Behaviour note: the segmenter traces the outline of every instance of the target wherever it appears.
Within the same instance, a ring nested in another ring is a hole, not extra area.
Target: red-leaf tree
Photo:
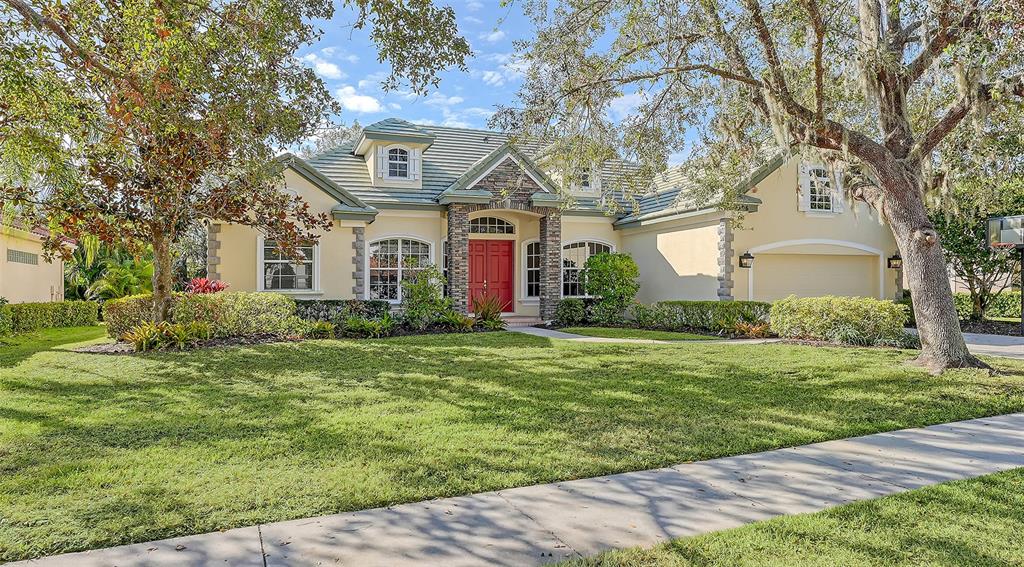
[[[278,151],[303,141],[339,109],[322,82],[294,56],[319,38],[321,32],[310,22],[333,17],[332,0],[146,0],[61,2],[50,0],[0,0],[0,191],[9,212],[47,221],[52,234],[46,248],[60,254],[59,237],[94,235],[109,244],[131,248],[152,244],[154,256],[154,319],[167,318],[172,286],[172,243],[193,223],[214,220],[255,226],[294,256],[300,243],[317,240],[317,233],[331,229],[328,216],[311,210],[303,200],[279,191],[283,166],[273,158]],[[434,7],[429,0],[406,4],[379,0],[349,0],[342,3],[355,14],[355,27],[368,26],[383,58],[393,62],[392,85],[404,77],[416,91],[435,83],[438,70],[463,63],[469,45],[458,35],[452,10]]]

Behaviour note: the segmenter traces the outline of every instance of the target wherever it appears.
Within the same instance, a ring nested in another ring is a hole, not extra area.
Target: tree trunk
[[[166,233],[160,230],[153,230],[154,265],[153,282],[153,321],[158,322],[169,321],[171,313],[173,285],[173,259],[171,251],[171,237]]]
[[[901,254],[910,289],[916,323],[922,346],[922,351],[916,362],[936,373],[952,368],[974,367],[989,368],[969,352],[960,329],[949,278],[938,235],[928,218],[916,173],[894,163],[877,171],[883,186],[883,206]]]

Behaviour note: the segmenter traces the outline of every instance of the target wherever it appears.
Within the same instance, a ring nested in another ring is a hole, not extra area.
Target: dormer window
[[[590,181],[590,177],[589,173],[583,173],[580,178],[580,185],[581,189],[590,191],[591,186]]]
[[[420,171],[420,149],[412,148],[402,145],[391,145],[387,146],[378,146],[377,151],[378,160],[377,165],[377,176],[386,180],[393,180],[402,181],[419,179]]]
[[[387,164],[388,170],[387,177],[392,178],[400,178],[405,179],[409,178],[409,150],[402,148],[392,148],[388,150]]]

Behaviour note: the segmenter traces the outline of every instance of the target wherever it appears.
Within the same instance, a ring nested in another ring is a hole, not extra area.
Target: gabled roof
[[[396,142],[433,144],[435,135],[419,126],[398,118],[389,118],[370,125],[364,128],[353,152],[357,155],[364,155],[369,146],[370,141],[374,140]]]
[[[290,153],[287,153],[277,157],[278,161],[287,168],[291,169],[337,200],[338,204],[332,208],[332,217],[337,220],[364,220],[369,222],[373,221],[378,212],[375,208],[367,204],[358,197],[338,185],[304,160]]]
[[[510,159],[526,172],[542,189],[532,195],[530,199],[548,204],[559,202],[557,187],[544,172],[527,156],[507,141],[490,153],[480,159],[455,180],[438,197],[438,203],[445,204],[456,202],[473,203],[490,201],[494,196],[489,191],[474,189],[475,184],[497,166]]]

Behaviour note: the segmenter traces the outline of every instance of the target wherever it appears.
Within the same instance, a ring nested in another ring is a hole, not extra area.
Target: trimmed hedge
[[[23,333],[48,328],[98,325],[98,304],[93,301],[63,301],[58,302],[7,304],[0,307],[0,334]]]
[[[880,299],[829,296],[810,298],[789,297],[773,302],[770,312],[771,330],[780,337],[786,338],[820,340],[838,343],[866,346],[911,346],[912,340],[904,329],[909,317],[906,305]]]
[[[1021,318],[1021,291],[1011,290],[1004,290],[997,296],[992,299],[986,313],[989,317],[1006,317]]]
[[[371,319],[379,319],[390,312],[391,306],[387,300],[354,300],[296,300],[296,315],[304,319],[312,321],[343,321],[350,317],[361,317]]]
[[[244,337],[264,335],[282,335],[295,333],[302,325],[297,321],[295,300],[285,295],[277,293],[245,292],[220,292],[211,294],[185,294],[178,298],[174,308],[173,319],[176,323],[188,324],[194,322],[204,322],[209,324],[214,337]]]
[[[635,304],[632,311],[633,319],[638,327],[647,329],[680,330],[690,329],[716,333],[733,332],[738,324],[755,324],[768,323],[771,303],[752,301],[689,301],[679,300],[662,302],[650,305]]]
[[[103,317],[107,327],[108,335],[112,338],[120,340],[131,330],[145,323],[152,321],[152,294],[141,294],[107,301],[103,304]],[[181,294],[174,294],[172,304],[177,301]]]

